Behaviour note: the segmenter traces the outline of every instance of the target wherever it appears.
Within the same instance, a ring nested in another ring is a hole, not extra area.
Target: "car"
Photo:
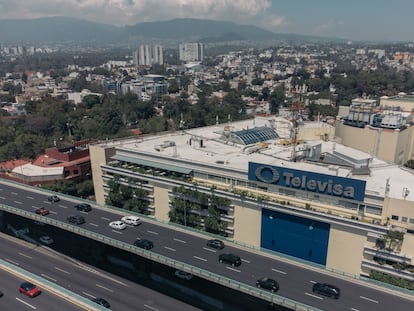
[[[29,282],[22,282],[19,288],[19,292],[31,298],[33,298],[41,294],[41,290],[35,285]]]
[[[101,298],[94,298],[90,300],[97,304],[105,307],[106,308],[110,308],[110,304],[105,299]]]
[[[225,245],[223,244],[225,243],[220,240],[216,239],[212,239],[207,241],[207,246],[212,248],[219,249],[223,249]]]
[[[47,196],[47,200],[50,202],[59,202],[60,200],[60,198],[56,195],[52,195],[48,197]]]
[[[39,239],[39,241],[46,245],[50,245],[54,243],[54,242],[53,238],[52,238],[48,236],[41,236]]]
[[[4,295],[2,291],[0,291],[0,298],[4,296],[2,295]]]
[[[79,211],[88,212],[92,210],[92,208],[90,204],[86,203],[83,203],[75,205],[75,208]]]
[[[270,292],[274,292],[278,290],[279,289],[279,285],[278,282],[273,279],[265,277],[262,278],[258,280],[257,279],[256,285],[257,287],[266,289],[272,291]]]
[[[83,216],[79,215],[72,215],[68,217],[67,216],[67,221],[72,224],[79,225],[83,224],[84,222],[85,224],[85,220]]]
[[[140,218],[138,216],[129,215],[122,217],[120,220],[126,224],[136,226],[140,224]]]
[[[241,264],[241,260],[239,256],[231,253],[224,253],[219,255],[219,262],[229,264],[233,266],[240,266]]]
[[[138,247],[148,250],[153,248],[154,246],[152,241],[145,239],[144,239],[138,238],[140,239],[135,240],[133,244]]]
[[[187,280],[191,280],[193,277],[193,275],[187,272],[180,270],[176,270],[174,274],[177,277],[181,279]]]
[[[113,221],[109,223],[109,225],[112,229],[119,230],[123,230],[127,227],[125,223],[122,221]]]
[[[326,283],[315,283],[313,286],[312,291],[315,293],[317,293],[325,296],[334,298],[335,299],[339,299],[340,295],[340,289],[337,287],[333,285]]]
[[[42,207],[37,209],[36,208],[35,213],[43,216],[49,215],[48,214],[50,213],[49,210],[46,209]]]

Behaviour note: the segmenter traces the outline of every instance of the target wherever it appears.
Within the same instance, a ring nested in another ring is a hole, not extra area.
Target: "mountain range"
[[[268,41],[291,42],[330,41],[339,39],[306,36],[295,34],[286,34],[274,33],[255,26],[237,24],[232,22],[195,19],[177,19],[166,21],[138,23],[134,25],[121,27],[66,17],[46,17],[35,19],[0,19],[0,43],[30,43],[34,44],[51,43],[68,43],[109,44],[135,42],[172,42],[195,41],[209,43],[239,41]]]

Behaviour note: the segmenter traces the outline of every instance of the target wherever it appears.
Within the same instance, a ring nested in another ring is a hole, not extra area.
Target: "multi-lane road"
[[[81,214],[86,218],[86,223],[81,226],[85,229],[128,243],[133,243],[136,238],[146,238],[154,242],[154,252],[249,285],[254,286],[257,279],[265,276],[276,279],[280,285],[278,295],[324,310],[333,310],[337,311],[348,310],[356,311],[409,310],[414,307],[414,301],[365,285],[359,281],[329,274],[284,260],[258,252],[244,249],[226,242],[225,250],[219,251],[206,247],[207,238],[152,221],[143,221],[142,225],[135,227],[129,227],[122,231],[113,230],[107,225],[110,221],[120,219],[120,214],[107,209],[93,207],[93,211]],[[74,207],[75,203],[72,199],[66,199],[62,197],[60,202],[51,203],[46,200],[47,195],[27,187],[21,187],[0,182],[0,203],[29,211],[42,207],[48,208],[52,212],[47,216],[64,222],[68,216],[77,213]],[[312,292],[312,285],[316,282],[329,282],[341,288],[341,296],[339,300],[335,300],[317,295]],[[242,259],[242,265],[236,268],[225,265],[218,262],[218,255],[223,252],[231,252],[239,255]]]
[[[70,260],[63,256],[54,252],[43,246],[38,246],[0,234],[0,258],[65,288],[88,299],[99,297],[106,299],[111,305],[111,310],[132,310],[163,311],[172,310],[195,311],[199,309],[140,285],[120,277],[82,263]],[[0,298],[0,307],[2,311],[23,310],[23,306],[15,307],[20,304],[31,304],[34,308],[27,309],[70,311],[75,310],[84,310],[64,301],[58,301],[59,297],[53,295],[44,290],[40,296],[32,299],[19,294],[17,290],[20,282],[12,276],[6,276],[6,273],[0,270],[0,290],[4,292],[4,297]]]

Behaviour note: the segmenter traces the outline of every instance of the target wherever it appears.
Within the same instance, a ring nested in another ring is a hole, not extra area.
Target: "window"
[[[414,219],[412,218],[410,218],[409,222],[410,224],[414,224]]]
[[[398,221],[399,220],[399,216],[395,215],[393,215],[392,214],[391,219],[394,220]]]
[[[402,220],[401,221],[405,223],[407,223],[407,217],[402,217]]]

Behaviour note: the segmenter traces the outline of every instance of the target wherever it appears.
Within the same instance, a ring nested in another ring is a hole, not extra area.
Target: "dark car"
[[[37,286],[29,282],[24,282],[20,285],[19,290],[19,292],[31,298],[33,298],[39,295],[40,295],[41,291]]]
[[[273,279],[265,277],[262,278],[258,280],[257,279],[256,285],[257,287],[266,289],[272,291],[270,292],[274,292],[278,290],[279,289],[279,285],[278,282]]]
[[[239,256],[231,253],[225,253],[219,255],[219,262],[229,264],[233,266],[240,266],[241,264],[241,260]]]
[[[141,248],[148,250],[153,248],[154,246],[152,241],[145,239],[138,239],[134,241],[134,245]]]
[[[101,298],[95,298],[91,299],[93,302],[97,304],[105,307],[106,308],[110,308],[110,304],[105,299]]]
[[[207,241],[207,246],[212,248],[219,249],[223,249],[225,245],[223,244],[225,243],[220,240],[216,239],[212,239]]]
[[[3,292],[0,291],[0,298],[3,297]]]
[[[35,210],[35,213],[40,215],[45,216],[49,214],[49,210],[46,209],[42,207],[43,208],[39,208]]]
[[[60,200],[60,198],[59,197],[55,195],[52,195],[50,196],[46,199],[50,202],[59,202]]]
[[[338,287],[325,283],[315,283],[313,286],[312,290],[315,294],[316,293],[329,297],[331,297],[337,299],[340,297],[340,290]]]
[[[75,205],[75,208],[79,211],[88,212],[92,210],[92,208],[90,204],[84,203],[79,204]]]
[[[79,225],[83,224],[84,222],[85,224],[85,220],[83,216],[79,215],[72,215],[68,217],[67,216],[67,221],[72,224]]]

